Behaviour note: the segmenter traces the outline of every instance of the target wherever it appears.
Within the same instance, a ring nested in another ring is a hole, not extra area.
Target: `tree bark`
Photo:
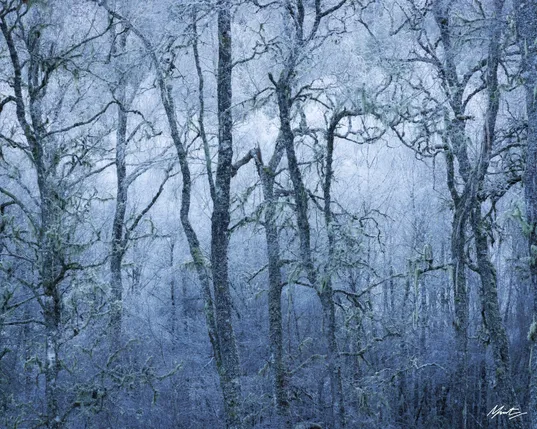
[[[480,205],[472,212],[471,221],[476,250],[477,263],[482,286],[482,290],[480,295],[482,306],[484,323],[489,335],[490,344],[495,368],[496,392],[498,400],[509,404],[506,408],[518,407],[519,403],[512,382],[509,349],[509,342],[500,311],[497,288],[497,278],[495,269],[490,259],[487,235],[483,227],[483,220],[480,215]],[[521,419],[514,419],[510,421],[510,427],[522,428]]]
[[[269,337],[271,357],[273,368],[273,381],[276,412],[281,420],[281,426],[285,428],[291,428],[290,408],[286,367],[285,363],[283,345],[282,308],[281,303],[282,284],[280,250],[277,220],[277,199],[274,194],[274,188],[276,176],[276,170],[283,156],[283,148],[282,141],[279,137],[276,142],[274,152],[268,164],[264,166],[259,149],[257,153],[256,163],[262,186],[265,207],[263,224],[265,231],[268,265],[268,280],[269,284],[268,301],[269,327]]]
[[[228,256],[230,209],[230,190],[233,168],[232,159],[233,155],[232,138],[232,50],[231,27],[231,2],[227,0],[221,0],[218,4],[218,36],[219,42],[217,84],[218,118],[219,131],[218,136],[218,158],[215,181],[215,197],[211,222],[211,262],[214,290],[216,322],[221,358],[221,386],[224,393],[224,404],[226,416],[226,425],[229,429],[242,428],[240,365],[232,322],[232,301],[230,290],[228,267]]]
[[[58,429],[63,426],[60,415],[58,380],[61,367],[59,360],[62,304],[59,286],[63,276],[61,263],[64,259],[61,238],[61,215],[59,191],[56,187],[55,168],[51,153],[45,152],[45,128],[42,115],[42,101],[44,94],[39,77],[40,61],[40,34],[36,26],[29,29],[27,46],[29,55],[28,68],[28,108],[23,93],[22,69],[12,30],[7,24],[6,17],[2,16],[0,22],[0,29],[6,41],[10,59],[14,74],[13,85],[16,107],[16,115],[31,152],[31,159],[36,171],[40,210],[38,240],[39,253],[37,263],[39,283],[43,293],[41,303],[44,317],[45,335],[45,363],[44,367],[45,379],[46,423],[51,429]],[[26,120],[27,115],[31,118],[31,124]],[[48,145],[54,146],[50,140]]]
[[[446,166],[446,181],[454,206],[452,221],[450,243],[452,270],[452,284],[454,300],[454,322],[455,344],[457,359],[453,374],[453,380],[465,380],[461,383],[454,381],[455,389],[453,409],[453,425],[462,429],[467,428],[468,400],[468,344],[469,298],[467,287],[466,269],[467,265],[465,258],[466,231],[469,221],[471,200],[475,197],[470,179],[471,173],[471,165],[468,157],[467,146],[467,140],[464,121],[460,119],[464,115],[463,95],[465,87],[458,78],[455,60],[455,53],[452,44],[449,10],[443,10],[439,2],[435,11],[435,20],[440,31],[441,39],[445,52],[445,58],[441,68],[445,87],[451,89],[451,93],[447,91],[449,102],[454,118],[446,123],[446,148],[445,152]],[[462,179],[463,187],[462,191],[457,190],[455,159],[458,165],[458,173]]]
[[[456,400],[454,417],[454,426],[459,427],[463,429],[467,427],[468,400],[467,396],[468,392],[468,333],[469,311],[469,298],[467,287],[465,253],[467,215],[458,201],[455,204],[455,210],[453,217],[451,235],[451,260],[453,268],[452,275],[452,284],[454,296],[454,308],[455,348],[457,355],[455,376],[461,382],[454,381],[456,393],[455,396]]]
[[[231,298],[229,292],[227,257],[229,214],[229,199],[230,181],[232,173],[231,106],[231,27],[230,4],[226,2],[219,5],[218,19],[219,25],[219,44],[221,52],[218,77],[219,135],[219,160],[215,185],[216,197],[212,221],[211,261],[215,296],[213,301],[209,273],[198,237],[189,220],[192,180],[186,150],[182,140],[175,114],[174,98],[150,40],[128,20],[104,4],[102,5],[110,15],[119,20],[141,40],[156,70],[157,82],[173,142],[177,151],[183,183],[181,197],[180,217],[201,286],[205,304],[205,312],[208,334],[213,350],[224,398],[226,425],[228,429],[242,428],[241,412],[240,365],[231,323]]]
[[[323,185],[324,208],[323,206],[325,225],[328,243],[328,261],[325,268],[324,277],[324,284],[320,286],[320,296],[326,324],[329,355],[329,360],[328,364],[330,373],[333,412],[336,417],[336,427],[344,428],[346,424],[345,415],[345,406],[341,374],[341,362],[336,334],[337,329],[334,298],[332,284],[332,275],[336,268],[334,258],[336,247],[336,238],[332,208],[332,199],[331,188],[334,174],[333,165],[333,159],[335,136],[336,130],[342,118],[356,116],[363,112],[344,109],[335,113],[331,119],[326,135],[327,147],[325,166],[325,175]]]
[[[503,22],[503,0],[495,0],[491,25],[489,50],[487,64],[487,91],[488,101],[483,134],[480,157],[475,167],[470,182],[474,182],[474,196],[470,219],[475,245],[478,272],[481,280],[482,289],[480,295],[482,305],[483,321],[488,332],[494,362],[498,399],[502,401],[509,401],[509,407],[518,407],[519,403],[512,383],[508,336],[501,315],[498,297],[496,271],[490,256],[488,239],[489,233],[481,213],[481,199],[477,192],[482,188],[490,162],[492,150],[496,137],[495,131],[500,100],[498,77],[498,69],[500,62],[500,48],[499,43],[502,32]],[[514,419],[510,421],[510,426],[517,428],[524,427],[521,419]]]
[[[115,161],[117,184],[115,209],[112,228],[112,241],[110,259],[111,291],[111,316],[110,320],[111,326],[111,349],[121,347],[121,335],[122,325],[123,303],[122,263],[125,252],[124,231],[128,191],[126,171],[127,129],[126,94],[126,77],[123,70],[119,70],[118,90],[117,120]],[[127,33],[123,32],[120,39],[120,49],[125,49]]]
[[[537,294],[537,99],[536,95],[537,81],[537,19],[537,0],[516,0],[514,3],[517,28],[517,37],[520,50],[522,54],[522,75],[526,96],[527,130],[526,163],[523,181],[526,211],[526,232],[528,243],[528,252],[530,259],[529,267],[533,305],[533,320],[529,331],[528,338],[531,347],[529,393],[529,400],[528,409],[530,410],[531,428],[537,429]]]
[[[323,311],[323,323],[327,344],[328,356],[327,360],[331,389],[331,407],[335,428],[337,429],[345,427],[345,416],[341,377],[341,371],[339,365],[339,352],[337,344],[335,310],[331,280],[327,278],[320,282],[314,264],[311,247],[310,228],[308,217],[308,197],[299,166],[294,145],[294,136],[291,126],[291,107],[292,107],[290,82],[289,78],[292,74],[288,69],[282,75],[276,87],[278,101],[280,121],[280,131],[285,147],[288,163],[289,174],[293,185],[295,208],[300,249],[301,261],[307,277],[312,287],[314,287],[320,299]]]

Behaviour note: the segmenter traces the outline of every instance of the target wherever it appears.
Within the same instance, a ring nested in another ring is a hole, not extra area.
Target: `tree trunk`
[[[291,428],[290,407],[287,386],[287,378],[283,347],[282,307],[281,302],[282,285],[280,251],[278,228],[276,219],[277,199],[274,194],[274,190],[276,170],[283,155],[282,141],[278,138],[276,142],[274,153],[268,165],[264,165],[259,150],[256,159],[256,163],[262,186],[265,207],[264,216],[264,225],[267,249],[269,289],[268,296],[269,330],[269,337],[271,357],[273,368],[273,381],[276,411],[281,421],[282,428]]]
[[[334,417],[334,428],[338,429],[346,427],[345,410],[341,373],[341,366],[336,334],[337,328],[333,292],[330,279],[326,279],[326,284],[319,286],[323,289],[319,294],[323,310],[323,322],[328,349],[328,370],[330,379],[331,393],[332,396],[331,401],[332,414]]]
[[[170,244],[170,255],[169,259],[170,277],[169,281],[170,291],[170,301],[171,307],[170,322],[169,320],[173,344],[172,345],[172,349],[175,353],[175,340],[177,327],[178,323],[177,314],[177,284],[176,277],[174,255],[175,243],[173,240]],[[186,324],[186,314],[184,314],[185,322]],[[186,334],[186,328],[185,331]]]
[[[232,66],[231,47],[231,19],[228,1],[219,5],[218,19],[219,37],[218,105],[219,115],[219,158],[215,188],[216,192],[212,221],[211,257],[213,280],[215,287],[215,299],[212,297],[209,274],[199,241],[189,219],[192,181],[186,151],[177,122],[173,96],[151,42],[132,23],[116,12],[103,4],[109,14],[119,20],[141,40],[156,70],[158,87],[170,129],[170,133],[178,155],[183,184],[180,214],[181,221],[202,289],[205,305],[206,322],[223,393],[226,418],[226,425],[229,429],[242,428],[241,413],[240,365],[231,323],[231,299],[229,291],[227,256],[229,213],[229,194],[232,169],[231,110],[231,70]]]
[[[62,253],[60,196],[57,189],[53,153],[45,152],[45,147],[51,147],[50,152],[54,151],[53,141],[45,142],[44,136],[46,132],[43,120],[42,109],[43,88],[40,87],[40,33],[37,29],[38,24],[28,29],[28,78],[27,82],[29,98],[28,108],[26,108],[23,92],[22,67],[14,40],[12,28],[8,27],[5,16],[0,20],[0,29],[5,38],[14,75],[13,85],[16,107],[16,115],[31,152],[31,159],[36,171],[40,210],[38,241],[39,252],[37,265],[40,287],[43,291],[42,306],[45,330],[45,363],[44,367],[45,381],[46,423],[50,428],[57,429],[62,427],[60,413],[59,394],[57,382],[61,366],[59,358],[62,304],[59,284],[63,277],[60,261],[64,260]],[[37,14],[33,18],[39,25],[39,15]],[[31,119],[31,126],[26,118],[27,114]]]
[[[51,295],[44,296],[44,318],[46,333],[46,351],[45,380],[46,384],[45,389],[47,412],[47,420],[48,426],[52,429],[60,429],[63,425],[60,418],[59,403],[59,395],[57,383],[58,377],[60,371],[59,350],[61,311],[61,300],[58,289],[54,288]]]
[[[242,428],[240,368],[239,357],[232,322],[232,300],[230,292],[228,269],[228,256],[230,209],[230,189],[233,165],[232,164],[233,149],[232,144],[232,81],[231,4],[230,0],[223,0],[218,3],[218,34],[219,44],[217,86],[219,136],[218,143],[218,160],[215,181],[215,197],[211,222],[211,259],[215,304],[216,323],[221,359],[221,386],[224,393],[224,405],[226,416],[226,424],[229,429]]]
[[[336,429],[345,427],[345,416],[342,392],[341,372],[339,366],[339,351],[337,346],[335,312],[332,287],[330,278],[323,279],[320,283],[315,268],[311,249],[310,228],[308,217],[308,196],[298,164],[294,144],[294,137],[291,127],[291,90],[288,79],[291,75],[288,70],[280,80],[276,89],[277,93],[280,118],[280,132],[285,145],[290,177],[293,185],[295,206],[300,249],[301,261],[311,286],[315,288],[322,304],[324,326],[327,343],[328,359],[327,358],[331,389],[331,409],[334,420],[333,424]]]
[[[535,89],[537,85],[537,19],[537,0],[516,0],[514,4],[518,40],[520,51],[523,55],[522,62],[522,77],[526,93],[527,129],[526,165],[523,181],[526,210],[527,234],[528,244],[530,276],[533,305],[533,319],[528,336],[530,343],[531,350],[529,393],[529,406],[532,429],[537,429],[537,295],[537,102]]]
[[[59,249],[57,244],[59,231],[59,214],[54,206],[50,184],[46,177],[47,173],[42,169],[43,163],[38,161],[38,185],[40,193],[41,215],[41,221],[39,239],[39,247],[41,251],[41,257],[39,261],[40,278],[44,292],[43,303],[43,310],[46,335],[45,384],[45,392],[47,411],[47,424],[52,429],[58,429],[63,426],[60,419],[59,396],[57,382],[60,371],[59,349],[62,305],[58,278],[60,270],[59,265]]]
[[[503,21],[502,13],[503,7],[503,0],[494,0],[494,12],[490,31],[491,41],[489,47],[486,78],[488,102],[484,127],[484,134],[479,161],[474,169],[475,173],[471,179],[474,183],[473,191],[475,196],[473,200],[470,219],[475,245],[478,272],[481,280],[482,288],[480,296],[482,305],[483,322],[490,335],[490,341],[495,369],[498,399],[502,401],[509,401],[508,408],[520,406],[512,383],[508,336],[501,315],[498,296],[496,271],[490,256],[488,240],[489,232],[481,213],[481,202],[476,192],[482,188],[490,162],[492,150],[496,137],[496,124],[499,107],[500,93],[498,78],[498,69],[500,62],[500,50],[499,41],[502,33]],[[509,421],[511,427],[520,428],[524,426],[520,417]]]
[[[466,382],[460,383],[454,380],[468,380],[468,340],[469,298],[467,288],[465,253],[466,231],[469,214],[469,202],[471,198],[469,184],[471,169],[467,151],[467,138],[465,132],[465,124],[460,118],[464,112],[462,97],[465,87],[459,82],[451,38],[450,18],[447,11],[443,10],[443,6],[440,2],[435,5],[435,19],[440,31],[443,47],[446,53],[442,69],[445,86],[453,88],[453,92],[447,94],[450,98],[449,102],[455,118],[446,122],[446,149],[445,154],[447,175],[446,179],[454,207],[450,241],[452,267],[453,271],[452,282],[454,301],[454,320],[456,363],[452,376],[455,386],[453,410],[453,423],[455,427],[466,428],[467,422],[468,394]],[[458,172],[464,185],[463,191],[459,192],[456,183],[457,175],[455,167],[455,159],[458,164]]]
[[[499,304],[497,288],[497,278],[495,269],[490,259],[487,236],[480,213],[481,209],[479,203],[471,215],[471,222],[476,248],[477,263],[482,286],[481,299],[484,323],[488,332],[495,370],[496,388],[497,399],[503,403],[507,401],[507,409],[520,406],[512,383],[508,338],[501,315]],[[520,417],[509,421],[510,427],[519,428],[523,427]]]
[[[451,240],[451,259],[453,268],[452,277],[452,282],[454,297],[454,303],[455,315],[454,319],[455,337],[455,348],[457,356],[455,371],[453,375],[455,390],[454,419],[454,426],[463,429],[467,428],[468,397],[467,399],[468,387],[467,383],[468,377],[468,332],[469,310],[469,298],[467,289],[466,268],[466,264],[464,258],[466,235],[466,221],[464,211],[460,211],[460,204],[456,205],[452,223]]]
[[[116,202],[112,230],[112,241],[110,259],[111,291],[111,335],[110,339],[111,343],[111,349],[121,347],[121,339],[123,304],[122,262],[125,253],[124,232],[126,209],[127,204],[128,188],[126,173],[127,128],[126,95],[126,78],[123,73],[124,71],[120,69],[120,73],[117,97],[118,101],[117,112],[117,120],[115,162],[117,183]],[[121,45],[122,51],[125,46],[126,40],[126,31],[121,36]]]
[[[344,118],[357,115],[361,112],[352,112],[344,109],[335,113],[330,122],[327,132],[327,147],[323,188],[324,205],[323,210],[328,243],[328,262],[325,269],[324,278],[324,284],[320,285],[320,297],[323,310],[328,346],[328,364],[331,382],[332,402],[332,409],[336,422],[335,428],[344,428],[346,424],[345,417],[345,407],[341,373],[341,362],[336,334],[337,330],[335,308],[332,284],[332,275],[335,270],[335,262],[334,257],[336,249],[336,237],[332,210],[331,187],[334,173],[333,168],[333,160],[335,133],[340,121]]]

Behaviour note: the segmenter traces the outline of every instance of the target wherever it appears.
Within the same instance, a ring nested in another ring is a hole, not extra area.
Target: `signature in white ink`
[[[496,405],[486,416],[490,416],[491,420],[498,416],[505,415],[511,420],[515,418],[520,417],[527,414],[527,412],[521,412],[519,408],[517,407],[513,407],[509,409],[507,409],[503,404],[502,406]]]

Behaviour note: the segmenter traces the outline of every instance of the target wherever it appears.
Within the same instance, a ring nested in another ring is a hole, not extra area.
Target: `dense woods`
[[[149,0],[0,0],[0,424],[1,428],[149,428],[304,429],[313,428],[537,428],[537,0]]]

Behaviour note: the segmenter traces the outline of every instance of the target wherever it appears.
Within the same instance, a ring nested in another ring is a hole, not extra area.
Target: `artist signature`
[[[502,405],[503,406],[496,405],[486,416],[490,416],[491,420],[498,416],[504,415],[508,416],[509,420],[511,420],[515,418],[520,417],[527,414],[527,412],[521,412],[519,408],[515,407],[509,408],[511,409],[506,409],[506,407]]]

